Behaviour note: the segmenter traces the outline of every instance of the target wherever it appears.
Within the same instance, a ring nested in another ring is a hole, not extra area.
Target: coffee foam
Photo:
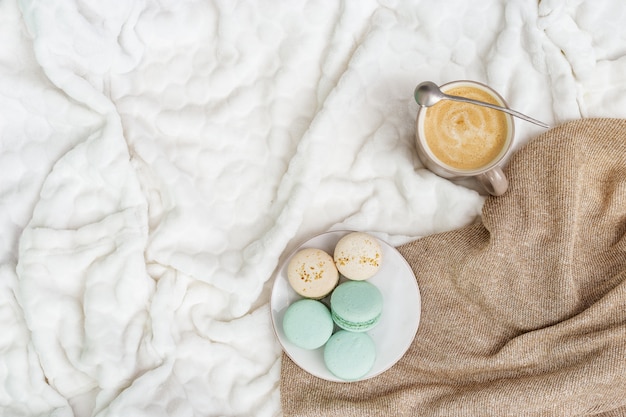
[[[498,157],[507,143],[508,131],[507,117],[503,112],[472,104],[444,100],[426,109],[423,128],[427,144],[432,154],[443,163],[456,169],[465,170],[474,170],[484,167]],[[461,96],[500,105],[492,95],[476,87],[470,86],[461,86],[448,89],[446,94]]]

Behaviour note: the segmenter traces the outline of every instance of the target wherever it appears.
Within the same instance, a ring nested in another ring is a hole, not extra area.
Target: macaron
[[[355,333],[343,330],[340,330],[331,336],[324,348],[324,361],[327,368],[332,374],[341,379],[348,381],[358,380],[367,374],[373,367],[376,357],[376,350],[374,342],[370,336],[366,333]]]
[[[322,346],[328,341],[332,334],[334,327],[330,312],[326,306],[319,301],[308,299],[300,299],[289,306],[286,311],[282,322],[283,330],[287,339],[295,345],[304,349],[316,349]]]
[[[376,274],[381,266],[383,256],[381,246],[377,239],[367,233],[359,232],[352,232],[342,237],[335,246],[334,254],[334,258],[338,271],[347,278],[353,280],[365,280],[370,278]]]
[[[382,294],[376,286],[366,281],[346,281],[339,285],[333,292],[330,298],[331,313],[333,321],[342,329],[354,332],[364,332],[370,330],[378,324],[382,313],[383,305],[383,299]]]
[[[314,248],[306,248],[295,253],[288,264],[287,273],[288,281],[295,292],[304,297],[314,299],[320,299],[325,297],[337,286],[339,279],[339,274],[333,259],[330,254],[320,249]]]

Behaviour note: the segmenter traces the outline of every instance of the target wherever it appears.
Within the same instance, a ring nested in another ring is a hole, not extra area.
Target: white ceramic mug
[[[508,188],[508,181],[501,168],[512,149],[514,134],[514,117],[506,113],[473,104],[461,103],[448,100],[443,100],[432,107],[419,107],[416,119],[416,142],[418,155],[424,166],[439,176],[452,180],[472,177],[478,180],[489,194],[496,196],[502,195]],[[441,85],[441,90],[446,93],[466,96],[483,101],[488,101],[504,107],[509,107],[504,99],[495,91],[486,85],[475,81],[461,80]]]

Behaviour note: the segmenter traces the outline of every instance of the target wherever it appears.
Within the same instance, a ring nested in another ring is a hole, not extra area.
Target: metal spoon
[[[441,100],[450,100],[483,106],[508,113],[514,116],[548,129],[550,126],[542,122],[532,118],[514,110],[484,102],[463,97],[444,94],[434,82],[426,81],[421,83],[415,88],[414,97],[417,103],[422,107],[428,107],[432,106]]]

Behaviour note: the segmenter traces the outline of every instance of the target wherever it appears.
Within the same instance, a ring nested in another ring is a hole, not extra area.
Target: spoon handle
[[[444,98],[455,101],[478,105],[501,111],[522,119],[547,129],[551,127],[545,123],[532,118],[517,111],[507,108],[476,100],[471,99],[464,97],[444,94]]]

